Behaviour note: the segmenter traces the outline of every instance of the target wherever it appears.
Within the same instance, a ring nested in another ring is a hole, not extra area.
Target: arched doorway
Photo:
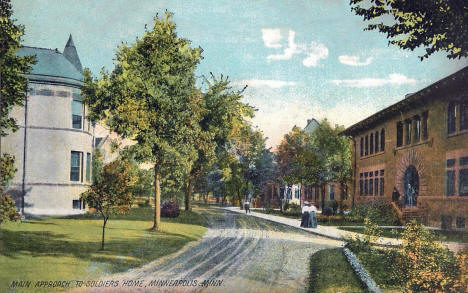
[[[404,181],[403,179],[404,185],[404,202],[405,206],[409,206],[409,207],[418,205],[417,204],[417,199],[419,191],[419,177],[418,172],[414,165],[409,165],[404,174]]]

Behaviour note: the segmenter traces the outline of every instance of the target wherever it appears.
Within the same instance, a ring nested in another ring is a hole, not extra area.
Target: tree
[[[94,121],[106,118],[110,128],[121,136],[133,139],[137,143],[129,147],[134,150],[138,161],[152,163],[154,167],[155,208],[153,230],[160,230],[160,188],[161,172],[176,161],[178,166],[183,168],[171,170],[178,176],[187,175],[197,155],[191,141],[197,132],[197,127],[199,96],[194,92],[195,81],[194,70],[200,59],[201,48],[192,49],[188,40],[177,37],[175,24],[171,21],[172,14],[167,12],[164,18],[155,17],[152,30],[146,30],[142,38],[137,40],[131,47],[123,43],[119,48],[115,59],[117,64],[111,75],[102,70],[100,79],[93,78],[89,71],[85,71],[85,87],[83,91],[83,100],[90,108],[89,118]]]
[[[101,250],[104,250],[105,232],[106,225],[109,219],[113,214],[126,212],[130,209],[130,205],[132,201],[131,191],[131,187],[137,179],[131,176],[129,171],[130,167],[130,163],[121,160],[117,160],[103,166],[99,173],[98,180],[92,183],[92,184],[87,191],[81,194],[81,199],[87,204],[90,209],[95,209],[101,216],[103,220],[102,233]]]
[[[9,115],[12,108],[16,106],[23,106],[28,84],[26,74],[29,73],[35,61],[34,56],[27,56],[21,57],[16,54],[21,47],[21,43],[24,32],[24,27],[20,25],[15,24],[15,20],[11,18],[12,14],[11,4],[9,0],[2,0],[0,3],[0,151],[1,149],[1,137],[7,136],[9,132],[14,132],[18,130],[18,126],[16,120]],[[0,174],[0,195],[4,192],[7,182],[12,179],[16,170],[14,167],[14,157],[7,154],[0,154],[1,169]],[[6,198],[2,198],[3,203],[7,203]]]
[[[185,184],[185,209],[188,210],[193,186],[193,181],[200,177],[206,176],[213,168],[214,164],[221,154],[226,151],[231,141],[240,133],[240,129],[246,124],[245,117],[253,118],[254,108],[242,102],[242,94],[245,88],[238,91],[230,89],[230,80],[222,75],[218,79],[211,73],[211,79],[204,79],[208,86],[207,92],[200,94],[202,98],[202,102],[199,109],[200,115],[198,134],[196,138],[192,140],[197,151],[198,155],[187,177],[187,181]]]
[[[438,51],[444,51],[448,52],[447,57],[451,59],[457,58],[468,57],[468,6],[467,1],[457,0],[350,0],[351,9],[357,15],[362,16],[364,21],[371,21],[380,19],[380,23],[372,23],[367,26],[366,30],[377,30],[382,33],[386,34],[390,44],[395,45],[403,49],[413,50],[419,47],[425,48],[425,54],[420,56],[421,60]],[[388,21],[389,17],[394,18],[390,24]]]

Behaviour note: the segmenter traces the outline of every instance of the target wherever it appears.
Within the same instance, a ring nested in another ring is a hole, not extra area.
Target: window
[[[461,158],[460,159],[460,163],[459,163],[461,166],[468,165],[468,157],[463,157]]]
[[[363,173],[360,173],[359,188],[359,194],[362,196],[364,194],[363,183]]]
[[[81,201],[79,200],[73,200],[72,205],[73,203],[73,209],[81,209]]]
[[[397,125],[397,147],[398,147],[402,146],[403,142],[403,126],[402,122],[398,122]]]
[[[329,200],[334,200],[334,185],[329,185]]]
[[[380,179],[380,196],[383,196],[384,194],[384,179],[382,176]]]
[[[444,229],[451,229],[452,223],[452,218],[451,216],[441,215],[441,228]]]
[[[365,137],[365,155],[367,156],[369,153],[369,138],[367,134]]]
[[[421,125],[422,131],[422,139],[424,140],[428,139],[428,111],[426,111],[422,113],[422,127]]]
[[[39,89],[41,90],[36,90],[36,95],[47,96],[53,96],[54,94],[52,90],[48,89]]]
[[[369,153],[372,154],[374,153],[374,136],[372,132],[370,135],[370,149]]]
[[[405,145],[409,145],[411,142],[411,135],[412,137],[411,128],[411,119],[410,121],[409,119],[405,121]]]
[[[380,151],[383,151],[381,152],[385,151],[385,129],[383,129],[381,130],[380,139]]]
[[[81,102],[82,101],[74,100],[72,102],[72,128],[77,129],[82,129],[82,124],[83,110],[83,106]]]
[[[456,228],[461,229],[465,228],[465,218],[461,217],[457,217],[456,220]]]
[[[447,160],[446,161],[446,167],[454,167],[455,165],[456,160],[454,159],[449,159]]]
[[[368,193],[368,173],[366,172],[364,176],[365,176],[364,183],[364,194],[367,195]]]
[[[445,192],[446,196],[450,196],[455,195],[455,171],[451,170],[447,170],[449,171],[446,171],[445,190]]]
[[[462,169],[460,170],[459,171],[459,194],[460,196],[464,196],[468,195],[468,169]]]
[[[71,154],[71,160],[70,179],[72,181],[78,181],[82,180],[82,167],[82,153],[80,152],[72,151]]]
[[[360,156],[362,157],[364,154],[364,146],[363,148],[364,144],[364,139],[365,138],[361,137],[360,142]]]
[[[295,188],[295,193],[294,191],[295,195],[295,198],[298,199],[299,199],[299,189],[297,188]]]
[[[374,193],[373,188],[374,184],[374,180],[375,179],[371,178],[369,180],[369,195],[373,195]]]
[[[379,152],[379,132],[377,132],[379,131],[375,132],[375,153]]]
[[[414,119],[414,141],[415,143],[420,141],[421,127],[421,120],[419,116],[415,116]]]
[[[90,177],[91,173],[91,154],[89,153],[87,153],[86,164],[86,181],[89,182],[90,182],[91,176]]]
[[[448,106],[447,121],[447,130],[449,134],[455,132],[456,130],[456,113],[457,109],[456,108],[456,104],[455,104],[451,102]]]
[[[468,129],[468,101],[463,101],[460,106],[460,130],[464,130]]]
[[[378,185],[379,181],[378,178],[375,178],[374,185],[375,194],[376,196],[379,195],[379,183]]]

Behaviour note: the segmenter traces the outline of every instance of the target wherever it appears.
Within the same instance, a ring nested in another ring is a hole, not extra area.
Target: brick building
[[[384,109],[346,129],[342,134],[353,137],[353,201],[357,203],[378,200],[392,201],[392,194],[394,198],[393,207],[404,221],[415,217],[428,225],[450,229],[466,229],[468,214],[468,66],[461,70],[415,93],[407,95],[403,100]]]

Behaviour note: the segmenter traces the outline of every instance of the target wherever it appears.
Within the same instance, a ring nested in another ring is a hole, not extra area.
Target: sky
[[[417,57],[423,55],[423,50],[404,51],[394,46],[389,46],[386,36],[376,31],[364,31],[366,24],[350,10],[349,0],[264,0],[246,0],[242,1],[206,0],[192,1],[164,0],[13,0],[14,18],[26,28],[23,45],[63,49],[71,33],[83,66],[98,75],[102,66],[111,71],[117,46],[122,42],[130,44],[143,35],[145,24],[151,27],[153,18],[158,12],[160,16],[167,10],[173,13],[178,35],[191,41],[192,47],[203,47],[203,59],[197,69],[196,74],[200,81],[211,72],[217,76],[229,76],[234,88],[249,85],[244,94],[244,101],[255,107],[257,111],[252,123],[260,129],[268,139],[267,146],[275,147],[293,126],[305,127],[308,119],[314,118],[320,121],[326,117],[332,124],[349,126],[404,98],[406,94],[417,91],[450,74],[468,65],[467,60],[448,60],[445,53],[437,53],[422,61]]]

